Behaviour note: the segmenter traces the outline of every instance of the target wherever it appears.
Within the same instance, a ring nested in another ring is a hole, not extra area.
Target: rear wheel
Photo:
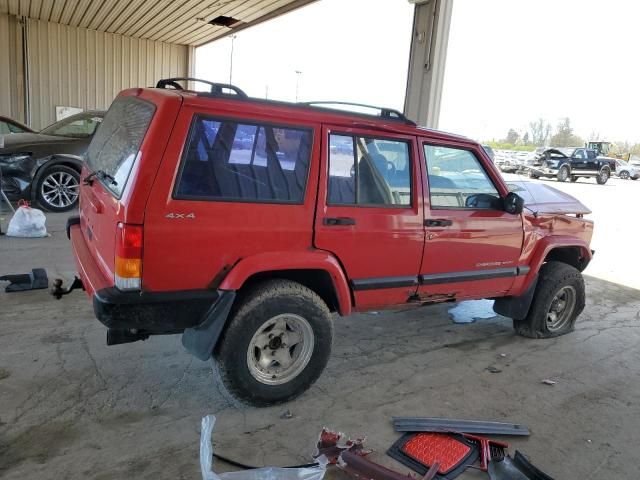
[[[214,353],[214,368],[226,392],[246,403],[257,406],[263,406],[280,403],[296,397],[305,391],[317,380],[329,359],[333,334],[333,329],[329,310],[324,302],[315,292],[295,282],[284,280],[271,280],[257,286],[245,295],[222,336]]]
[[[80,174],[74,169],[64,165],[53,165],[45,170],[38,181],[36,187],[36,199],[39,205],[44,209],[53,212],[62,212],[70,210],[76,207],[78,203],[79,196]]]
[[[630,175],[629,176],[629,172],[622,170],[619,174],[619,178],[624,179],[629,179]]]
[[[514,328],[519,335],[531,338],[547,338],[559,336],[568,333],[573,330],[577,316],[581,313],[585,305],[585,297],[584,282],[581,274],[576,268],[561,262],[548,262],[541,267],[538,281],[529,313],[524,320],[514,320]]]
[[[561,167],[557,174],[557,180],[561,182],[565,182],[569,177],[570,172],[569,171],[568,167],[564,166],[562,167]]]
[[[601,185],[605,185],[610,177],[610,172],[608,168],[603,168],[599,173],[596,178],[597,183]]]

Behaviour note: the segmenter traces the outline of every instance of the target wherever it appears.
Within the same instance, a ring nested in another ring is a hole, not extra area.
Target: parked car
[[[59,212],[71,210],[77,206],[79,195],[79,182],[83,161],[83,157],[92,138],[105,113],[101,111],[87,111],[63,119],[37,133],[18,133],[3,136],[0,148],[0,167],[2,174],[2,190],[11,199],[25,199],[36,202],[39,206],[48,211]]]
[[[635,165],[625,161],[621,160],[616,160],[616,174],[619,178],[624,179],[628,179],[637,180],[640,176],[640,164]]]
[[[525,166],[524,169],[532,179],[541,177],[556,178],[561,182],[569,181],[574,182],[582,177],[589,178],[595,178],[598,184],[604,185],[616,170],[616,160],[608,157],[599,157],[595,150],[584,148],[552,148],[546,150],[530,165]]]
[[[107,345],[122,344],[162,334],[181,334],[184,347],[202,361],[214,357],[215,378],[232,394],[250,404],[265,405],[286,401],[304,392],[320,375],[329,359],[333,333],[331,312],[346,316],[353,312],[426,305],[446,301],[493,298],[495,312],[513,318],[516,333],[533,338],[550,338],[570,332],[586,301],[582,272],[590,261],[593,223],[583,217],[590,210],[571,196],[543,184],[507,185],[479,143],[463,137],[418,127],[400,113],[386,108],[367,115],[319,107],[249,98],[238,88],[211,83],[211,93],[166,88],[179,80],[161,80],[156,88],[126,89],[114,100],[89,148],[82,174],[80,212],[67,223],[81,284],[92,302],[96,316],[107,328]],[[233,142],[239,131],[251,131],[255,141],[251,151]],[[53,294],[69,293],[59,285]]]
[[[17,133],[23,133],[34,132],[31,128],[17,121],[5,116],[0,116],[0,135],[12,134]],[[0,141],[0,147],[1,145],[1,139]]]

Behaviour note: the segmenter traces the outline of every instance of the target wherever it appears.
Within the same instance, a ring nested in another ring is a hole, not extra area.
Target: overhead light
[[[210,24],[216,26],[221,26],[229,28],[234,28],[239,26],[245,23],[245,22],[235,18],[227,16],[219,16],[207,22]]]

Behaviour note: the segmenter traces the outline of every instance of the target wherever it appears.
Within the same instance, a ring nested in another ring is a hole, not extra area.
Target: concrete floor
[[[403,313],[366,314],[336,320],[335,348],[328,368],[311,390],[288,405],[262,409],[238,409],[226,403],[212,385],[210,366],[184,353],[178,335],[113,347],[105,346],[105,329],[94,319],[89,300],[80,292],[56,302],[43,291],[0,294],[0,477],[4,479],[54,478],[59,479],[199,479],[198,449],[200,417],[211,412],[219,416],[213,444],[220,453],[254,464],[284,465],[309,461],[319,430],[325,425],[354,435],[367,435],[367,445],[376,451],[370,458],[400,471],[407,471],[383,453],[398,436],[390,424],[391,415],[421,415],[510,421],[527,424],[533,432],[529,438],[508,439],[512,447],[528,454],[536,465],[557,479],[637,479],[636,457],[640,419],[640,291],[621,284],[639,287],[637,273],[640,262],[632,211],[637,212],[640,182],[613,180],[603,188],[592,181],[559,186],[594,208],[596,259],[586,272],[588,302],[573,334],[552,340],[530,340],[514,336],[509,319],[497,317],[465,325],[452,324],[444,304]],[[73,275],[73,262],[63,228],[65,215],[47,215],[51,238],[33,240],[0,238],[0,274],[25,272],[34,267],[46,267],[50,278]],[[488,478],[470,469],[460,479]],[[547,377],[557,382],[553,387],[540,383]],[[280,417],[287,408],[294,416],[289,420]],[[333,472],[326,478],[342,478]],[[490,373],[489,365],[501,371]]]

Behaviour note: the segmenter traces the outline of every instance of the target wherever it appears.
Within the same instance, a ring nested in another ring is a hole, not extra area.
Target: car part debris
[[[513,459],[507,456],[502,459],[498,459],[492,460],[489,464],[488,472],[491,480],[553,480],[553,478],[546,474],[530,463],[528,459],[517,450]]]
[[[484,437],[463,433],[462,435],[468,440],[475,442],[480,445],[480,469],[486,472],[488,469],[488,465],[491,460],[504,458],[508,445],[506,443],[493,440]]]
[[[496,367],[492,365],[490,366],[489,366],[485,369],[491,373],[501,373],[502,371],[502,369]]]
[[[214,454],[212,446],[212,432],[217,418],[213,415],[209,415],[202,418],[200,445],[200,462],[202,477],[203,480],[322,480],[326,471],[327,461],[326,457],[322,456],[317,458],[317,465],[308,467],[295,468],[273,467],[266,467],[233,472],[229,472],[217,474],[212,470]]]
[[[436,474],[433,478],[438,479],[454,479],[481,457],[481,447],[480,442],[472,441],[459,434],[421,432],[423,433],[412,433],[404,435],[393,444],[386,453],[391,457],[421,475],[426,475],[435,464],[439,464]]]
[[[527,436],[531,434],[525,425],[488,421],[463,420],[427,417],[392,417],[394,428],[397,432],[461,432],[473,434],[496,435],[512,435]]]
[[[45,269],[37,268],[32,270],[32,272],[27,274],[13,274],[0,276],[0,281],[8,281],[11,283],[5,287],[5,292],[10,293],[20,291],[24,291],[48,288],[48,278]]]
[[[280,416],[281,419],[289,419],[293,418],[293,415],[291,411],[289,410],[285,410]]]
[[[554,386],[557,382],[550,379],[544,379],[540,382],[546,385]]]
[[[347,437],[341,432],[336,432],[323,428],[318,438],[316,455],[314,453],[314,458],[325,456],[329,464],[336,464],[341,453],[345,451],[348,451],[357,455],[362,456],[368,455],[372,451],[363,449],[365,439],[364,437],[353,440]]]
[[[76,276],[70,287],[67,289],[62,289],[63,280],[59,278],[55,279],[50,293],[57,299],[61,299],[61,297],[70,293],[75,289],[81,288],[80,289],[84,290],[84,286],[81,280]]]
[[[362,456],[345,449],[339,456],[337,466],[355,479],[360,480],[412,480],[411,475],[403,475],[388,468],[370,461]]]

